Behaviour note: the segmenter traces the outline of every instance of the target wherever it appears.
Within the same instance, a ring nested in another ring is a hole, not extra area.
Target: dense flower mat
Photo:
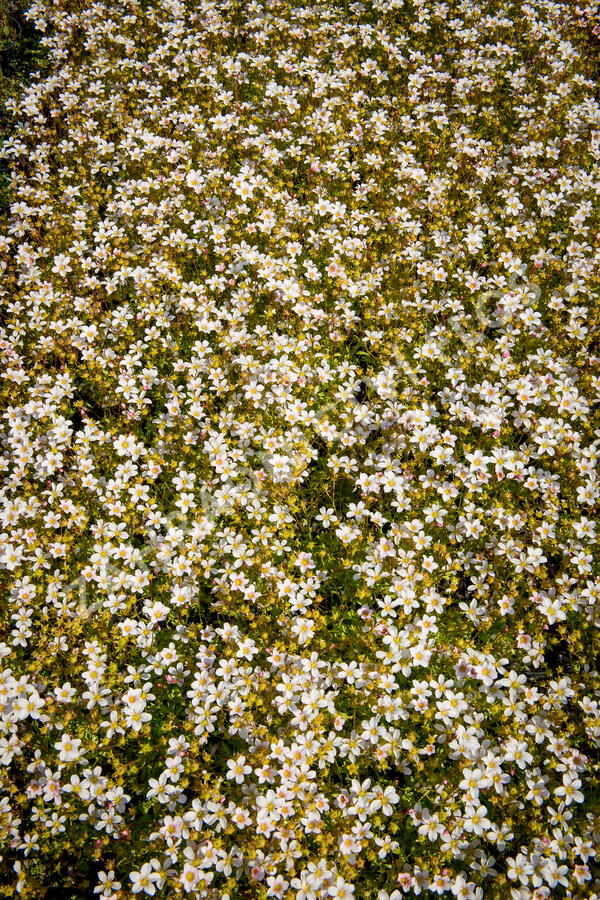
[[[600,106],[582,48],[592,25],[575,5],[550,2],[374,2],[319,5],[165,0],[41,1],[29,8],[51,61],[51,74],[22,91],[4,153],[13,173],[12,204],[0,236],[2,391],[0,763],[1,896],[43,897],[354,898],[593,898],[600,889],[600,573],[597,546],[600,434],[599,270]]]

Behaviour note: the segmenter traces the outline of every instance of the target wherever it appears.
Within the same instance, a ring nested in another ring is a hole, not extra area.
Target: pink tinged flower
[[[200,872],[196,867],[189,863],[186,863],[183,868],[183,871],[180,877],[180,882],[187,893],[193,890],[200,880]]]
[[[282,898],[286,892],[289,886],[289,882],[284,879],[282,875],[278,875],[276,876],[271,876],[267,877],[267,883],[268,887],[267,892],[267,897]]]

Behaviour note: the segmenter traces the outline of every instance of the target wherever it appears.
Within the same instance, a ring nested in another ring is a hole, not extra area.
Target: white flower
[[[241,784],[244,782],[245,776],[251,773],[252,767],[246,763],[246,757],[242,755],[235,760],[228,760],[227,763],[228,770],[226,774],[226,778],[233,779],[237,784]]]
[[[139,871],[135,871],[130,873],[129,877],[132,882],[132,894],[143,892],[151,896],[155,896],[156,890],[155,884],[158,880],[159,876],[153,869],[150,863],[145,863]]]
[[[59,759],[63,762],[70,762],[76,760],[82,755],[81,746],[81,740],[72,738],[67,734],[63,734],[60,740],[54,744],[54,748],[59,751]]]

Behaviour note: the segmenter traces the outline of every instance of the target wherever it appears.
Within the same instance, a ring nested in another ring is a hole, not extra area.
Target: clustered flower
[[[548,0],[386,0],[312,5],[256,0],[34,0],[26,16],[40,31],[51,69],[6,102],[15,126],[1,153],[11,172],[11,204],[0,231],[1,472],[0,797],[1,883],[32,899],[57,886],[66,896],[237,898],[397,900],[405,895],[522,900],[600,895],[600,568],[597,548],[600,440],[599,276],[600,104],[586,55],[592,9]]]

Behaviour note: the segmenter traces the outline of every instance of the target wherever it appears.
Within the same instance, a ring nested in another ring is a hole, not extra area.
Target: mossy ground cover
[[[0,173],[0,521],[0,895],[36,898],[159,897],[395,900],[404,895],[514,900],[597,897],[600,890],[600,571],[597,546],[600,436],[599,208],[600,174],[599,28],[590,6],[548,2],[408,2],[333,3],[38,0],[27,8],[10,2],[0,14],[1,164]]]

